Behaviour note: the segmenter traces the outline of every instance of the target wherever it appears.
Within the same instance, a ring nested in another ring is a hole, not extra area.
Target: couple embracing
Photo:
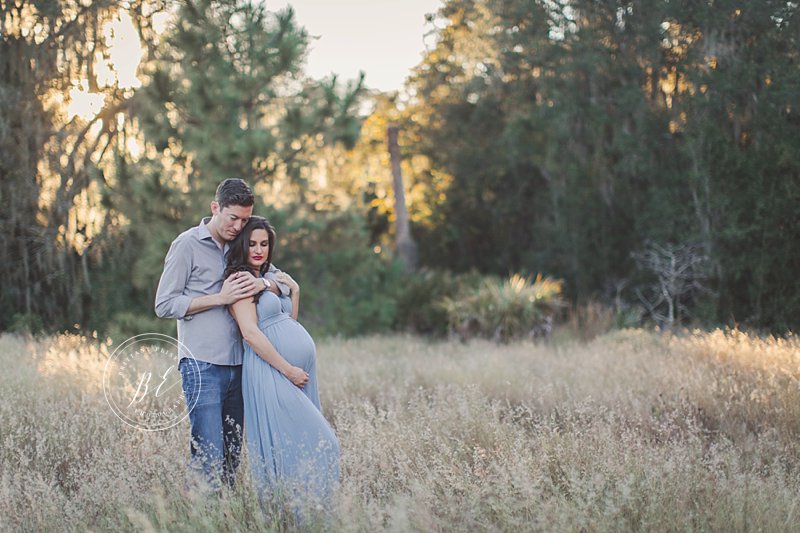
[[[182,357],[179,364],[191,424],[190,470],[216,489],[224,483],[232,486],[239,461],[244,433],[253,477],[261,491],[271,491],[303,498],[309,497],[327,506],[339,475],[339,446],[333,430],[321,413],[316,372],[316,353],[313,339],[297,320],[299,309],[299,284],[272,264],[276,232],[265,218],[253,216],[254,196],[249,186],[239,178],[221,181],[210,205],[212,215],[178,236],[169,247],[154,306],[159,317],[177,319],[179,343],[194,357]]]

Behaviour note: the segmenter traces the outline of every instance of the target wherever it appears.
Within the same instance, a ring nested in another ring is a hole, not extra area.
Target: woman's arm
[[[294,320],[298,320],[299,310],[299,287],[291,290],[290,297],[292,305],[292,310],[291,315]]]
[[[229,310],[238,324],[244,340],[248,343],[261,358],[280,372],[296,385],[301,388],[305,386],[309,378],[308,374],[300,368],[292,365],[281,356],[269,340],[258,327],[256,307],[252,302],[252,298],[245,298],[229,306]]]

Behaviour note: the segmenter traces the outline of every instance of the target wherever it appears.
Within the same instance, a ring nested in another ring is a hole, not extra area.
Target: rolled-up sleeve
[[[184,293],[191,273],[192,263],[192,257],[190,247],[182,244],[182,240],[176,239],[171,245],[166,257],[163,271],[159,283],[155,300],[155,312],[158,317],[165,318],[183,319],[193,298]]]

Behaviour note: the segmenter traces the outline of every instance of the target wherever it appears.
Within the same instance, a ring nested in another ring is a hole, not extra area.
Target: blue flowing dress
[[[288,296],[278,296],[266,290],[257,303],[258,326],[275,348],[289,363],[306,371],[310,378],[302,390],[263,359],[245,342],[242,379],[245,420],[245,437],[253,475],[261,490],[268,490],[296,498],[328,505],[339,478],[339,444],[331,427],[321,413],[316,370],[316,349],[312,338],[303,326],[291,317],[292,304]]]

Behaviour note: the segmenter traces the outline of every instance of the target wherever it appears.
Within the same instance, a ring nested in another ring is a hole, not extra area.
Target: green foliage
[[[404,275],[401,289],[397,297],[397,310],[395,328],[399,330],[407,330],[415,333],[442,336],[448,332],[449,320],[447,310],[440,304],[444,299],[456,297],[481,283],[483,277],[476,271],[460,274],[455,274],[446,270],[433,270],[427,269],[420,272]]]
[[[323,231],[318,237],[346,238],[324,233],[328,223],[315,214],[304,194],[307,172],[321,148],[335,144],[352,145],[359,133],[360,80],[344,88],[334,77],[320,81],[306,78],[302,70],[309,37],[296,22],[291,8],[276,13],[257,3],[241,0],[233,2],[201,0],[181,4],[153,59],[142,67],[149,74],[143,87],[135,93],[131,116],[139,128],[133,131],[155,157],[133,157],[123,145],[114,147],[113,177],[103,190],[103,204],[110,217],[126,220],[110,227],[93,241],[92,292],[87,297],[89,312],[81,325],[122,336],[165,328],[150,320],[156,287],[170,241],[208,214],[208,205],[221,178],[242,177],[256,190],[256,213],[275,213],[267,201],[267,210],[261,205],[274,189],[281,189],[281,204],[291,203],[287,217],[303,234]],[[367,287],[382,283],[383,265],[376,265],[368,244],[358,239],[343,244],[348,253],[363,248],[366,261],[357,253],[328,264],[315,248],[298,246],[295,264],[310,267],[309,278],[318,276],[316,270],[340,269],[342,262],[358,266],[363,279],[343,281],[340,275],[324,288],[325,300],[313,284],[308,286],[310,323],[322,331],[356,331],[364,318],[367,330],[393,321],[391,301],[379,303],[380,291],[362,295],[361,282],[369,279]],[[350,315],[335,310],[353,303],[356,310]],[[329,324],[337,313],[342,320]],[[291,232],[282,222],[279,230]],[[302,268],[291,271],[303,275]]]
[[[568,2],[530,1],[447,0],[434,18],[435,43],[408,83],[415,97],[407,116],[416,141],[408,150],[428,155],[434,172],[453,176],[436,214],[425,227],[417,227],[423,264],[462,272],[471,268],[495,275],[536,266],[563,279],[566,295],[573,301],[597,299],[610,306],[616,297],[635,302],[635,289],[643,289],[631,254],[648,242],[699,242],[712,264],[713,295],[696,301],[690,315],[714,321],[739,321],[780,330],[799,327],[800,295],[794,277],[800,266],[797,208],[800,197],[800,162],[793,156],[800,141],[800,74],[796,36],[800,5],[776,0],[744,3],[732,1],[685,3],[655,1],[629,2],[582,0]]]
[[[561,298],[561,282],[547,277],[537,276],[533,282],[528,278],[516,274],[505,280],[487,278],[480,284],[461,293],[454,298],[445,298],[441,303],[442,308],[446,311],[451,329],[463,339],[473,337],[485,337],[504,342],[519,338],[545,336],[550,334],[556,313],[563,305]]]
[[[109,0],[78,2],[72,0],[20,0],[0,2],[0,201],[5,206],[0,221],[0,255],[14,264],[0,280],[0,307],[10,310],[0,316],[0,329],[11,327],[10,318],[16,313],[34,313],[48,329],[61,329],[86,320],[90,311],[92,265],[84,250],[102,219],[92,220],[98,212],[88,213],[87,204],[94,204],[94,188],[105,181],[102,169],[120,132],[117,116],[128,108],[130,92],[119,87],[116,81],[100,83],[100,64],[109,60],[109,44],[104,27],[122,13],[132,15],[145,49],[153,42],[152,17],[164,9],[163,0],[144,0],[134,4]],[[70,91],[81,86],[104,99],[103,108],[91,119],[69,116],[66,108],[70,101]]]
[[[693,2],[582,0],[446,0],[431,20],[432,46],[409,80],[407,100],[382,95],[361,133],[362,81],[342,86],[335,77],[313,81],[302,72],[310,38],[289,8],[276,12],[253,0],[86,2],[23,0],[0,4],[0,199],[5,206],[0,252],[17,266],[0,283],[0,329],[18,327],[72,328],[103,331],[115,319],[120,335],[151,326],[135,317],[148,317],[166,248],[173,237],[206,215],[215,185],[225,177],[248,179],[285,237],[283,267],[302,278],[305,317],[313,331],[348,335],[390,328],[442,334],[450,323],[439,301],[456,298],[471,271],[492,275],[543,270],[563,280],[564,296],[573,302],[593,301],[627,310],[649,283],[630,255],[648,242],[697,242],[709,260],[708,292],[692,300],[676,321],[729,322],[781,331],[800,327],[800,293],[795,278],[800,268],[800,158],[798,5],[780,0]],[[409,276],[400,273],[390,253],[372,251],[392,241],[393,219],[383,141],[388,123],[399,123],[413,230],[426,271]],[[131,15],[145,50],[141,89],[99,84],[99,59],[109,55],[104,26],[122,11]],[[68,117],[57,101],[84,81],[92,93],[105,95],[104,107],[94,118]],[[155,36],[154,15],[167,11],[173,16],[162,35]]]
[[[163,320],[158,318],[151,314],[124,312],[118,312],[110,320],[105,333],[117,345],[134,336],[146,333],[158,333],[177,338],[176,320]]]
[[[569,306],[564,323],[557,326],[553,336],[558,342],[579,340],[585,342],[609,333],[614,330],[621,330],[639,327],[643,325],[644,310],[641,306],[626,305],[615,308],[597,301],[592,300]]]
[[[321,81],[306,78],[301,70],[310,40],[306,30],[298,25],[291,7],[273,13],[262,3],[248,1],[199,0],[182,4],[173,27],[164,40],[158,60],[148,66],[150,81],[137,95],[137,116],[146,134],[147,141],[174,158],[174,171],[190,169],[186,186],[193,196],[195,210],[200,206],[204,212],[218,182],[227,177],[241,177],[252,183],[272,183],[283,178],[284,192],[301,198],[307,184],[307,167],[312,164],[316,149],[339,142],[351,146],[358,136],[360,122],[357,111],[362,90],[361,81],[342,88],[335,77]]]
[[[36,334],[42,332],[44,329],[44,323],[41,317],[32,313],[15,313],[11,318],[10,326],[7,328],[11,332]]]
[[[276,266],[290,273],[301,286],[300,321],[315,334],[354,336],[389,329],[395,321],[397,292],[401,289],[402,269],[392,255],[375,253],[371,246],[363,217],[356,212],[305,212],[296,208],[273,210],[269,218],[277,230],[278,242],[273,258]]]

